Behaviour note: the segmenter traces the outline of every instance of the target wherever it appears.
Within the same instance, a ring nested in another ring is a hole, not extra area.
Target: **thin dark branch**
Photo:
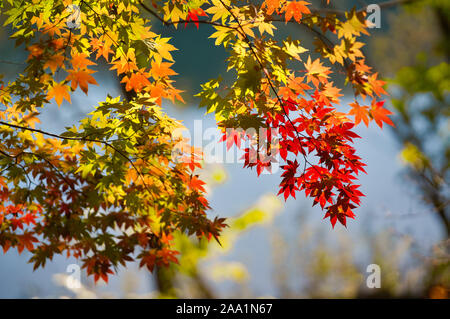
[[[26,65],[25,63],[15,62],[14,61],[0,60],[0,63],[15,65],[19,65],[21,66]]]
[[[194,20],[184,20],[184,19],[176,21],[167,21],[164,19],[156,12],[144,4],[143,1],[139,0],[139,3],[144,9],[146,11],[159,20],[163,25],[168,26],[175,25],[181,23],[190,24],[194,23],[195,24],[206,24],[221,27],[232,29],[238,29],[235,27],[233,27],[221,24],[217,22],[215,22],[204,20],[192,21]]]

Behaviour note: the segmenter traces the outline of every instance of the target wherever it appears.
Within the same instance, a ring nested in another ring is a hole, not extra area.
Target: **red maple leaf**
[[[376,102],[376,100],[373,100],[372,103],[370,113],[372,117],[380,128],[384,127],[383,126],[383,122],[384,122],[392,126],[395,126],[391,119],[387,116],[393,114],[392,112],[388,110],[383,107],[384,103],[384,101]]]
[[[199,26],[198,20],[199,21],[198,17],[201,16],[207,16],[203,9],[199,8],[197,9],[193,9],[188,12],[187,18],[185,23],[185,27],[186,27],[189,21],[193,21],[197,28],[198,30]]]

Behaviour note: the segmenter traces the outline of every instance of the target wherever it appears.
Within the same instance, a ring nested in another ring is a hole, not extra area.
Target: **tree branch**
[[[225,25],[215,22],[204,20],[193,21],[191,20],[166,21],[165,19],[164,19],[156,12],[147,6],[140,0],[139,0],[139,4],[149,13],[160,21],[163,25],[168,26],[174,25],[179,23],[192,24],[192,23],[205,24],[216,26],[233,29],[238,29],[235,27],[233,27]]]

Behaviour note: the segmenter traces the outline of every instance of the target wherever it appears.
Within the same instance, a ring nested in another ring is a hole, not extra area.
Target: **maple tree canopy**
[[[224,84],[220,77],[203,84],[198,95],[201,105],[214,114],[228,147],[245,145],[245,167],[256,168],[257,174],[270,169],[276,156],[282,158],[282,177],[279,193],[286,199],[302,191],[323,209],[333,226],[338,221],[346,226],[346,217],[352,218],[362,195],[355,181],[364,166],[351,143],[359,136],[352,131],[360,123],[392,124],[380,98],[384,84],[365,62],[359,37],[368,34],[365,10],[353,10],[341,15],[321,12],[305,1],[267,0],[261,2],[224,0],[160,0],[145,1],[123,0],[35,0],[29,1],[7,0],[0,3],[1,13],[12,31],[11,38],[28,51],[26,66],[11,82],[0,81],[0,244],[5,252],[11,248],[30,251],[35,268],[42,266],[57,253],[79,258],[88,274],[106,281],[119,265],[135,260],[150,270],[177,261],[177,253],[171,244],[173,232],[180,231],[202,237],[219,239],[220,231],[226,226],[223,218],[210,219],[207,215],[209,207],[198,171],[202,161],[190,149],[176,158],[172,149],[181,142],[170,133],[183,126],[160,109],[163,101],[183,101],[182,92],[175,87],[172,51],[177,50],[166,36],[152,32],[152,23],[156,22],[168,28],[181,29],[189,24],[214,29],[210,36],[216,45],[225,47],[228,53],[227,70],[235,74],[232,84]],[[108,64],[133,98],[110,97],[100,103],[79,123],[59,135],[36,128],[42,108],[55,101],[59,106],[79,89],[88,95],[90,87],[98,84],[95,74],[99,62]],[[318,36],[313,48],[304,48],[299,41],[275,35],[287,22],[302,25]],[[332,81],[333,69],[343,73],[355,96],[349,113],[340,104],[341,90]],[[226,134],[226,129],[251,128],[264,132],[267,143],[248,142],[252,137],[247,134]],[[278,148],[271,148],[276,139]]]

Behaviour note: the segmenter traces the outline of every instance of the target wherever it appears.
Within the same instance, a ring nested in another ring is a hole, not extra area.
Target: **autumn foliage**
[[[89,275],[106,280],[119,266],[135,260],[150,270],[177,261],[177,252],[171,246],[173,232],[180,231],[218,240],[226,221],[222,218],[211,219],[206,215],[209,207],[202,181],[197,177],[202,161],[188,152],[176,158],[172,149],[181,142],[170,134],[182,125],[164,113],[161,107],[164,100],[183,102],[182,91],[175,87],[172,52],[176,49],[167,37],[152,31],[153,22],[181,30],[189,25],[211,28],[214,43],[225,47],[229,53],[227,69],[234,74],[234,83],[224,83],[220,77],[203,84],[198,97],[208,113],[214,112],[220,129],[254,128],[265,133],[265,143],[253,142],[248,134],[223,135],[228,145],[245,146],[245,167],[256,168],[258,174],[271,168],[277,154],[284,161],[279,193],[286,199],[302,191],[320,205],[334,227],[337,220],[345,226],[347,217],[352,218],[362,196],[355,181],[364,166],[351,143],[359,137],[352,129],[362,121],[367,126],[372,119],[382,128],[383,123],[392,124],[380,98],[384,84],[365,62],[359,37],[368,34],[364,11],[349,11],[344,18],[331,14],[323,14],[306,1],[265,0],[259,6],[249,1],[211,0],[184,1],[83,0],[30,1],[24,6],[21,1],[9,0],[2,3],[1,12],[12,31],[11,37],[29,52],[23,72],[10,82],[1,82],[0,101],[3,108],[0,112],[0,244],[5,252],[12,247],[19,251],[30,250],[35,268],[43,265],[57,253],[80,258]],[[99,63],[107,63],[133,98],[109,97],[77,125],[58,135],[36,128],[42,108],[54,100],[60,107],[77,89],[89,95],[89,87],[98,84],[95,74]],[[274,32],[288,23],[302,25],[316,34],[315,48],[303,48],[299,40],[281,39]],[[341,90],[333,82],[333,72],[343,73],[356,98],[348,110],[340,104]],[[80,11],[67,11],[71,4],[76,4]],[[313,58],[315,50],[322,57]],[[80,23],[72,28],[69,22]]]

